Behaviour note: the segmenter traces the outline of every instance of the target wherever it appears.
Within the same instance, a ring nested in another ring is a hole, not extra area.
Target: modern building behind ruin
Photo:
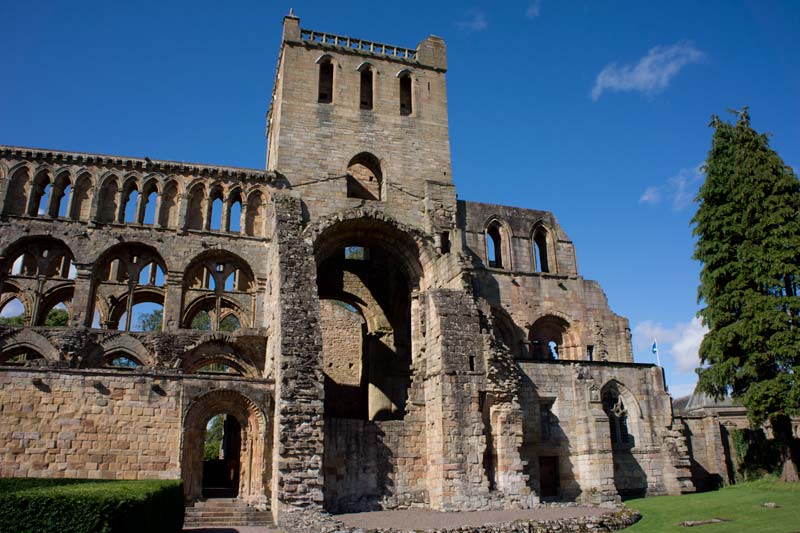
[[[0,327],[0,476],[112,478],[183,478],[188,502],[204,496],[203,435],[210,417],[226,413],[226,458],[233,459],[237,483],[229,489],[245,502],[279,513],[295,509],[339,511],[424,506],[439,510],[526,507],[546,498],[595,502],[631,495],[674,494],[693,490],[685,441],[674,422],[661,368],[633,362],[628,321],[611,310],[599,285],[579,275],[574,245],[551,212],[458,201],[451,171],[447,110],[445,42],[432,35],[411,50],[301,29],[298,17],[286,16],[268,122],[267,169],[261,170],[0,146],[0,257],[1,307],[16,299],[24,308],[24,327]],[[153,332],[135,331],[134,308],[145,303],[163,306],[163,323]],[[68,327],[44,326],[47,315],[57,305],[69,309]],[[211,330],[191,329],[200,316]]]

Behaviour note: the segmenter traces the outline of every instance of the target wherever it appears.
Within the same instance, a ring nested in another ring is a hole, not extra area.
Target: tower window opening
[[[490,225],[486,232],[487,238],[487,254],[490,267],[497,268],[503,268],[502,245],[502,238],[499,226],[497,223]]]
[[[451,248],[450,234],[447,230],[441,233],[441,254],[447,254],[450,252]]]
[[[409,73],[405,72],[399,76],[400,100],[400,114],[403,116],[408,116],[412,114],[412,88],[411,77]]]
[[[333,83],[333,63],[329,58],[325,58],[319,62],[319,75],[318,98],[318,103],[332,103]]]
[[[373,73],[371,68],[366,67],[361,70],[360,77],[360,109],[365,110],[373,110]]]
[[[533,246],[534,254],[535,272],[549,273],[547,241],[547,234],[542,230],[535,232]]]

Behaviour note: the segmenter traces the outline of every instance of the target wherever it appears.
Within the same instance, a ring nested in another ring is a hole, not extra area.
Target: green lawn
[[[642,515],[641,521],[626,531],[654,533],[665,532],[700,533],[744,532],[751,533],[781,533],[800,532],[800,484],[786,484],[773,480],[760,480],[727,487],[715,492],[678,496],[666,496],[632,500],[625,502],[630,508],[638,510]],[[703,520],[712,518],[726,519],[730,522],[704,525],[688,528],[678,525],[685,520]],[[773,509],[762,507],[764,502],[775,502],[781,508]]]

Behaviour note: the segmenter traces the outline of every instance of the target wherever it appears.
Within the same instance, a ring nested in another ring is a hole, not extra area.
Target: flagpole
[[[656,338],[654,336],[653,351],[656,355],[657,361],[657,366],[661,367],[660,357],[658,349],[657,342]]]

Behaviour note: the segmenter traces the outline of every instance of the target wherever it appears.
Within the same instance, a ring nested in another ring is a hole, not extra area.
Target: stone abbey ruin
[[[259,509],[270,509],[280,522],[290,511],[333,512],[422,506],[438,510],[525,508],[544,500],[604,502],[635,495],[676,494],[695,490],[693,472],[726,474],[719,429],[710,418],[676,419],[660,367],[634,363],[628,321],[611,310],[599,285],[579,275],[573,243],[550,212],[457,200],[451,172],[445,76],[447,65],[444,41],[432,36],[409,49],[300,29],[298,17],[286,16],[268,122],[267,169],[259,170],[5,146],[0,147],[0,308],[13,302],[25,310],[20,326],[0,326],[0,472],[1,476],[113,479],[184,479],[187,504],[221,491]],[[221,476],[204,461],[203,439],[210,418],[225,414]],[[136,331],[135,308],[147,304],[162,309],[155,331]],[[46,325],[53,308],[69,312],[66,326]],[[702,456],[693,453],[690,423],[702,442]]]

